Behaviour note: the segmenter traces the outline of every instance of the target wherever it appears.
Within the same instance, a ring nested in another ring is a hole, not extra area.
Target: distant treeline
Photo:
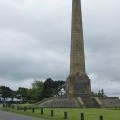
[[[36,102],[41,100],[45,98],[56,96],[62,96],[64,91],[64,86],[65,82],[61,80],[59,80],[55,81],[50,78],[47,79],[44,81],[45,82],[36,80],[32,83],[32,87],[30,88],[26,88],[20,87],[15,91],[14,92],[11,88],[4,86],[0,86],[0,101],[2,98],[3,103],[4,102],[9,98],[11,98],[11,103],[14,98],[21,99],[23,103],[24,102]]]

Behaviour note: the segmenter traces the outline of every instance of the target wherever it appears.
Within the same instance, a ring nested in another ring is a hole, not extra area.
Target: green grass
[[[15,110],[3,108],[0,109],[6,110],[17,113],[29,115],[38,117],[45,118],[52,120],[64,120],[64,112],[67,112],[68,114],[68,120],[80,120],[80,113],[84,113],[85,117],[85,120],[99,120],[99,116],[102,115],[103,115],[104,119],[105,120],[120,120],[120,109],[102,109],[104,108],[98,109],[79,109],[73,108],[74,109],[69,108],[71,109],[65,108],[55,108],[51,109],[47,108],[44,108],[44,113],[42,116],[41,113],[40,109],[36,109],[34,114],[33,112],[32,114],[32,110],[30,110],[30,109],[24,112],[23,110],[19,110],[19,111],[15,109]],[[55,111],[54,112],[54,117],[51,117],[50,114],[51,110]]]

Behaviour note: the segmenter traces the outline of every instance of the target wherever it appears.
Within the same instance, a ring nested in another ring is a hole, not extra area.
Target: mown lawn
[[[45,114],[41,115],[41,110],[39,109],[35,109],[35,111],[36,112],[32,113],[32,109],[29,109],[25,111],[23,110],[15,110],[17,109],[12,110],[11,108],[2,108],[0,109],[6,110],[17,113],[30,115],[38,117],[45,118],[52,120],[64,120],[64,112],[67,112],[68,114],[68,120],[80,120],[80,113],[84,113],[85,119],[86,120],[99,120],[99,116],[102,115],[103,115],[104,119],[105,120],[120,120],[120,109],[102,109],[104,108],[96,109],[80,109],[78,108],[79,109],[74,108],[70,109],[72,108],[67,109],[69,108],[52,108],[54,109],[50,108],[52,109],[48,108],[44,108],[43,111],[44,109],[44,113]],[[55,111],[54,112],[54,116],[52,118],[51,115],[51,110]]]

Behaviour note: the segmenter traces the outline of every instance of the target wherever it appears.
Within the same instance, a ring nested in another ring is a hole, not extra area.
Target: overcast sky
[[[44,80],[49,77],[50,77],[56,80],[61,79],[65,81],[69,74],[70,43],[71,33],[71,8],[72,0],[0,0],[0,85],[5,85],[15,89],[20,86],[26,87],[30,87],[30,85],[35,79]],[[114,96],[120,96],[120,32],[120,0],[82,0],[82,6],[83,24],[85,47],[86,65],[86,69],[87,73],[91,79],[92,85],[92,90],[97,91],[103,88],[107,95]]]

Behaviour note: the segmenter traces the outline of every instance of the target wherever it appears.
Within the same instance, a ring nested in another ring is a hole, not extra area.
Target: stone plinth
[[[68,77],[67,80],[66,93],[67,91],[67,97],[91,97],[91,86],[90,88],[91,85],[89,77],[85,74],[80,76],[78,75],[73,75]]]

